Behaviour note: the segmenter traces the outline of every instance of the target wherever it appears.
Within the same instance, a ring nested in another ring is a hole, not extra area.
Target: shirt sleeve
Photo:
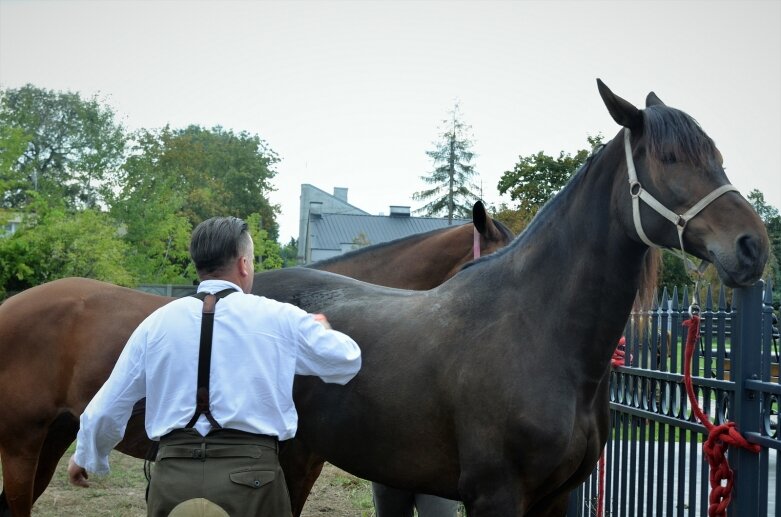
[[[134,404],[145,396],[146,377],[145,371],[146,332],[142,323],[129,339],[108,379],[89,403],[81,416],[74,461],[89,472],[100,475],[109,473],[108,457],[111,451],[122,438]]]
[[[297,316],[298,352],[296,364],[296,374],[318,376],[325,382],[331,383],[346,384],[357,374],[361,366],[361,352],[356,342],[347,335],[335,330],[326,329],[310,315],[301,310]]]

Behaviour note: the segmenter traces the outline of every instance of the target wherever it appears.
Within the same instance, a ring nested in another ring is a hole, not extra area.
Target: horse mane
[[[647,144],[649,163],[657,167],[663,163],[676,162],[685,163],[697,168],[704,168],[712,164],[714,157],[719,155],[714,142],[702,129],[696,120],[682,111],[663,105],[654,105],[643,110],[644,116],[644,131]]]
[[[443,228],[438,228],[424,232],[410,235],[397,239],[359,248],[333,257],[326,258],[321,260],[304,266],[310,268],[316,268],[322,266],[326,266],[336,262],[341,262],[348,259],[382,250],[390,246],[395,246],[406,242],[411,244],[430,237],[432,234],[444,232],[471,223],[465,223],[461,225],[448,226]]]
[[[641,269],[639,285],[634,305],[635,309],[650,308],[654,296],[662,261],[661,251],[655,248],[650,248],[645,255]],[[496,259],[507,253],[515,246],[520,245],[519,242],[527,238],[534,233],[534,228],[542,225],[534,225],[530,222],[511,244],[488,256],[483,257],[462,266],[461,271],[481,262]],[[593,151],[586,160],[573,175],[562,190],[563,195],[568,187],[580,181],[587,173],[593,161],[607,146],[603,145]],[[546,217],[547,213],[551,211],[551,207],[555,206],[562,201],[562,196],[553,196],[539,211],[533,219]],[[500,224],[497,220],[493,222]]]
[[[662,254],[660,249],[656,248],[649,248],[643,260],[638,290],[632,310],[635,311],[649,310],[652,305],[659,277],[662,260]]]

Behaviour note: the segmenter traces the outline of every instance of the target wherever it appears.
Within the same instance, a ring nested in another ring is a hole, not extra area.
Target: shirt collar
[[[237,285],[231,282],[226,280],[217,279],[203,280],[198,286],[197,291],[199,293],[204,291],[213,294],[222,290],[230,288],[233,288],[240,292],[243,292],[241,288]]]

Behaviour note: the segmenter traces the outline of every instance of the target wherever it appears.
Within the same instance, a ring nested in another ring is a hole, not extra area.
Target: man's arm
[[[77,437],[76,451],[69,462],[68,473],[71,484],[85,487],[89,486],[87,472],[102,474],[109,473],[108,455],[113,448],[122,438],[134,404],[145,396],[145,361],[146,335],[142,324],[133,334],[124,348],[110,376],[87,406],[80,418],[80,427]]]
[[[299,351],[296,366],[296,373],[303,375],[315,375],[320,377],[323,381],[331,383],[345,384],[357,374],[361,366],[361,352],[356,342],[347,335],[332,329],[326,317],[321,314],[310,315],[306,314],[298,321]]]

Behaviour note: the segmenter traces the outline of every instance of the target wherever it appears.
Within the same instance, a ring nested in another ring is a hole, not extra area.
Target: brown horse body
[[[9,299],[0,308],[0,430],[0,457],[3,469],[3,492],[0,496],[0,516],[26,516],[49,482],[59,460],[75,437],[78,427],[78,416],[108,376],[120,352],[131,333],[144,318],[172,298],[150,295],[92,280],[74,278],[57,281],[31,289]],[[473,227],[479,232],[481,254],[488,254],[512,241],[512,236],[505,228],[488,217],[479,201],[474,208],[474,225],[464,225],[438,230],[359,250],[311,266],[348,273],[353,269],[356,275],[370,281],[414,289],[424,289],[440,283],[473,258]],[[144,429],[143,404],[138,404],[117,449],[140,459],[151,446]],[[301,461],[308,461],[305,477],[295,481],[299,512],[320,470],[323,461],[315,461],[309,456],[301,456]]]

